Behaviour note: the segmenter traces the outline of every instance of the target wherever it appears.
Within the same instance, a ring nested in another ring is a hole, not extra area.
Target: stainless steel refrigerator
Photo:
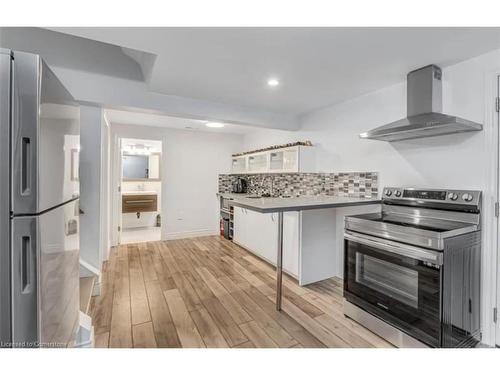
[[[78,176],[79,152],[79,108],[70,94],[39,56],[0,48],[0,342],[2,346],[26,347],[39,346],[64,347],[73,345],[78,327],[79,309],[79,180]]]

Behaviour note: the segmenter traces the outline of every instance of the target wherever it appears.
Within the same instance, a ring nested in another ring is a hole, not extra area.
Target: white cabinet
[[[232,157],[232,173],[245,173],[247,169],[247,164],[246,166],[247,158],[244,156],[240,156],[236,157]]]
[[[277,232],[277,227],[276,214],[262,214],[239,207],[234,207],[234,232],[233,241],[253,252],[257,255],[271,262],[276,260]]]
[[[248,250],[272,264],[276,266],[277,258],[278,224],[277,219],[278,214],[264,214],[238,207],[234,207],[234,232],[233,241]],[[296,278],[299,276],[299,255],[300,217],[298,212],[284,213],[284,230],[283,237],[284,243],[283,266],[284,271]]]
[[[271,172],[299,172],[299,150],[297,146],[293,148],[274,151],[269,152],[270,163],[269,170]]]
[[[301,235],[301,229],[302,225],[301,220],[302,215],[298,212],[285,212],[283,220],[283,263],[283,269],[287,270],[292,275],[299,279],[300,274],[299,269]],[[274,259],[274,263],[276,263],[277,251],[275,251]]]
[[[297,212],[285,212],[283,219],[283,267],[284,271],[297,279],[300,285],[305,285],[336,276],[342,276],[343,256],[343,224],[345,215],[376,212],[380,211],[379,205],[371,205],[356,207],[348,207],[340,209],[320,209]],[[234,234],[233,241],[271,264],[276,265],[278,229],[277,214],[262,214],[234,206]]]
[[[260,153],[256,154],[252,154],[247,156],[247,172],[250,173],[264,173],[268,171],[268,157],[269,157],[268,153]]]
[[[248,232],[246,229],[246,220],[245,222],[246,217],[244,214],[243,208],[238,207],[234,207],[233,212],[233,242],[237,243],[242,246],[246,247],[246,239],[245,237]]]
[[[254,153],[241,156],[233,157],[232,162],[232,174],[259,173],[282,173],[305,172],[315,172],[315,160],[314,147],[308,146],[295,146],[291,147]]]

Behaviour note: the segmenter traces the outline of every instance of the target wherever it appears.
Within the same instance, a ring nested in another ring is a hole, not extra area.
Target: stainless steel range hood
[[[387,141],[396,141],[410,139],[436,136],[456,133],[482,130],[483,125],[456,116],[452,116],[441,113],[442,109],[442,84],[441,79],[442,73],[440,68],[435,65],[430,65],[411,72],[407,76],[407,117],[405,118],[374,129],[359,135],[361,139],[371,139]]]

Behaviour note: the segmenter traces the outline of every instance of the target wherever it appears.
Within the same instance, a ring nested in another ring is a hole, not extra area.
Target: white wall
[[[406,113],[406,82],[401,83],[303,116],[301,120],[301,130],[294,132],[271,130],[261,130],[245,137],[245,150],[262,146],[294,140],[310,139],[315,144],[318,166],[321,171],[379,171],[381,185],[414,185],[430,187],[454,187],[483,188],[486,175],[485,168],[478,168],[479,163],[486,158],[485,151],[488,133],[481,132],[398,142],[394,143],[358,139],[359,133],[404,117]],[[464,117],[479,122],[484,122],[485,114],[485,73],[500,67],[500,50],[462,63],[443,69],[443,112]]]
[[[245,136],[245,150],[297,140],[311,140],[315,146],[318,168],[322,171],[379,171],[379,186],[417,186],[433,188],[454,188],[483,190],[483,209],[482,306],[483,340],[489,344],[493,344],[492,309],[495,302],[491,296],[495,287],[493,271],[496,257],[496,222],[493,218],[493,205],[496,200],[494,143],[497,136],[496,125],[493,119],[496,77],[500,72],[500,49],[464,62],[443,69],[443,112],[460,116],[484,124],[484,131],[392,143],[358,139],[359,133],[399,119],[406,115],[406,86],[405,82],[302,116],[300,130],[293,132],[273,130],[264,130]]]
[[[83,212],[80,218],[81,229],[80,234],[80,256],[81,260],[95,269],[100,271],[102,260],[102,231],[103,219],[101,209],[101,182],[102,174],[101,170],[102,140],[102,111],[99,107],[81,106],[80,141],[81,145],[80,158],[80,206]],[[83,276],[90,276],[89,270],[82,269]]]
[[[163,145],[162,157],[162,202],[161,206],[162,218],[162,239],[168,239],[202,235],[210,235],[218,233],[219,228],[218,213],[218,203],[216,196],[218,185],[218,173],[229,173],[231,165],[230,155],[242,149],[243,137],[238,135],[221,134],[202,132],[177,130],[158,127],[135,126],[112,124],[113,154],[116,158],[118,137],[157,140],[161,140]],[[115,205],[113,216],[114,220],[111,228],[118,228],[118,218]],[[116,169],[117,163],[113,163],[114,170],[113,175],[116,182],[117,176]],[[114,239],[116,242],[116,231],[112,230],[115,235]]]

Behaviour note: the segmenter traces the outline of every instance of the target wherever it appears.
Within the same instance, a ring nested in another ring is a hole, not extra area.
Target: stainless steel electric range
[[[477,345],[480,333],[480,269],[481,235],[480,229],[481,191],[423,189],[422,188],[384,188],[381,212],[346,217],[344,239],[344,313],[397,346],[402,347],[467,347]]]

